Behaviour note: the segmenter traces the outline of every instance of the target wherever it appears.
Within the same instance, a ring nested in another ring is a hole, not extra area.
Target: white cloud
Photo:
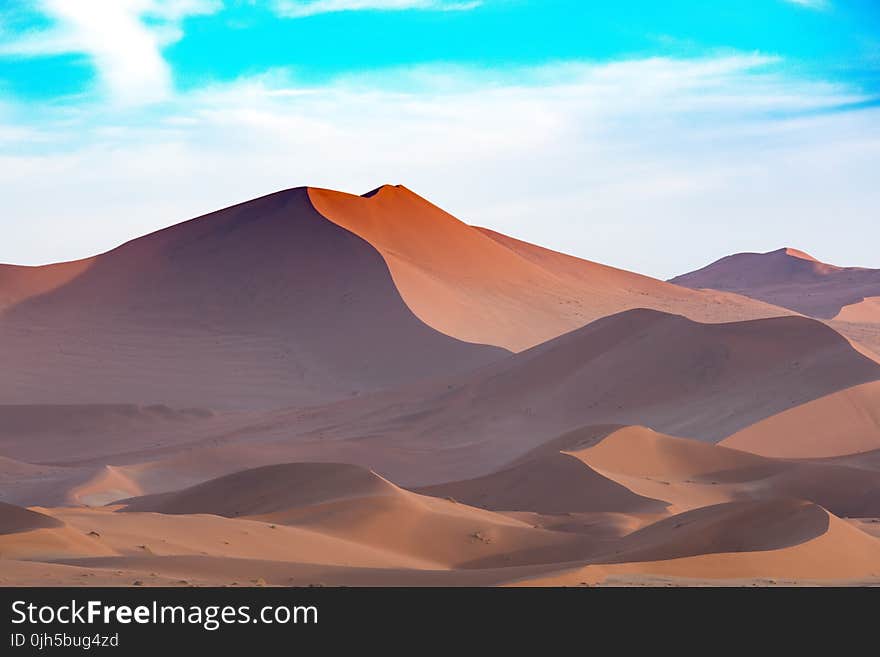
[[[0,47],[0,56],[34,56],[79,53],[90,57],[98,72],[103,86],[115,102],[123,104],[137,104],[167,99],[171,92],[171,72],[160,51],[161,46],[180,38],[179,22],[187,16],[214,12],[221,6],[217,0],[77,0],[40,0],[37,7],[56,23],[52,28],[25,34],[17,38],[7,39]]]
[[[90,107],[31,125],[8,107],[0,121],[35,131],[0,152],[0,194],[4,199],[0,261],[43,262],[88,255],[159,227],[282,188],[306,184],[363,192],[385,182],[406,184],[463,219],[586,257],[666,278],[734,250],[766,250],[789,244],[841,264],[880,265],[874,240],[852,237],[875,235],[880,192],[871,176],[880,166],[880,110],[840,113],[834,108],[864,99],[844,86],[789,78],[776,60],[755,54],[695,60],[650,59],[606,64],[572,63],[492,74],[464,69],[426,68],[347,78],[321,87],[301,86],[283,70],[179,95],[160,107],[134,111]],[[0,130],[2,138],[16,140],[17,132]]]
[[[274,5],[276,11],[279,15],[290,18],[300,18],[325,13],[364,10],[380,10],[391,11],[414,10],[453,11],[464,11],[474,9],[482,4],[482,0],[462,1],[436,0],[275,0]]]
[[[831,4],[830,0],[784,0],[787,2],[811,9],[822,10],[830,8]]]

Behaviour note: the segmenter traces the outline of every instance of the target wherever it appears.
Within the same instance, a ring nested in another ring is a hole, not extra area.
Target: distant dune
[[[831,319],[840,313],[843,307],[860,302],[866,297],[880,295],[880,270],[851,267],[840,267],[823,263],[800,251],[785,248],[767,253],[743,253],[725,257],[699,270],[673,278],[670,282],[694,289],[704,288],[734,292],[818,318]]]

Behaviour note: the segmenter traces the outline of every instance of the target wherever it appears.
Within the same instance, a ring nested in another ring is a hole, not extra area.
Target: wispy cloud
[[[213,13],[221,7],[219,0],[81,0],[74,2],[64,0],[40,0],[35,6],[54,22],[52,27],[7,39],[0,46],[0,56],[40,56],[76,53],[88,56],[93,63],[105,88],[113,100],[122,104],[136,104],[166,99],[171,93],[171,72],[160,51],[160,47],[181,38],[180,23],[186,16]]]
[[[474,9],[482,5],[482,0],[463,1],[435,0],[275,0],[274,5],[276,12],[283,17],[292,18],[300,18],[319,14],[336,12],[366,10],[398,11],[407,10],[456,11],[465,11]]]
[[[829,9],[831,6],[830,0],[786,0],[784,1],[810,9],[821,10]]]
[[[4,116],[0,111],[0,136],[12,142],[0,157],[0,188],[6,217],[15,218],[15,230],[4,231],[0,260],[37,261],[83,256],[176,221],[284,187],[309,184],[363,192],[385,182],[404,183],[467,220],[587,257],[666,277],[698,266],[702,260],[734,250],[768,250],[793,239],[833,260],[836,235],[843,260],[870,264],[877,254],[869,239],[854,245],[848,234],[873,234],[880,193],[871,177],[880,163],[879,110],[833,111],[867,100],[848,86],[790,77],[782,61],[758,55],[747,54],[691,60],[656,58],[601,64],[580,62],[498,71],[437,67],[378,72],[318,86],[302,85],[285,69],[173,95],[167,103],[152,108],[118,109],[96,106],[29,125],[29,133],[3,130]],[[681,234],[702,245],[699,253],[683,253]],[[827,234],[828,217],[836,217],[835,234]],[[16,117],[15,108],[7,109],[7,122]]]

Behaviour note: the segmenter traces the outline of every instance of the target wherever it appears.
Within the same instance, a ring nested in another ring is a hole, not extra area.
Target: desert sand
[[[43,267],[0,267],[0,585],[481,586],[880,584],[880,342],[877,271],[826,265],[795,249],[731,256],[669,283],[567,255],[462,222],[403,186],[385,185],[363,196],[310,187],[286,190],[184,222],[84,260]]]

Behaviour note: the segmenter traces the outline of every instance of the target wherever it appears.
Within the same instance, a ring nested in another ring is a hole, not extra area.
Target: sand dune
[[[725,439],[722,444],[733,448],[767,456],[794,458],[815,458],[837,456],[880,449],[880,382],[873,382],[852,387],[795,407],[750,426]]]
[[[625,427],[593,439],[570,453],[603,475],[635,493],[664,501],[674,513],[739,500],[801,499],[813,502],[838,515],[850,517],[880,516],[880,471],[866,469],[859,463],[841,463],[822,459],[810,461],[768,458],[724,447],[665,435],[640,427]]]
[[[0,264],[0,313],[7,309],[27,300],[47,293],[68,283],[87,270],[92,264],[92,258],[76,261],[56,264],[40,267],[30,267]]]
[[[743,253],[725,257],[699,270],[673,278],[670,282],[695,289],[704,288],[734,292],[815,317],[829,319],[838,315],[843,307],[861,302],[865,297],[880,295],[880,270],[851,267],[839,267],[820,262],[808,255],[794,249],[787,248],[767,253]]]
[[[603,316],[638,307],[648,307],[683,314],[702,321],[724,321],[781,315],[787,311],[729,295],[696,292],[643,276],[543,249],[487,230],[469,226],[404,187],[386,185],[363,197],[329,190],[309,188],[309,196],[320,214],[371,243],[383,256],[406,303],[425,323],[449,335],[471,342],[499,345],[518,352],[581,326]]]
[[[53,518],[28,509],[0,502],[0,535],[10,534],[29,531],[37,529],[57,527],[63,525]]]
[[[399,396],[385,400],[387,410],[351,417],[359,432],[410,444],[442,441],[447,449],[467,442],[471,449],[437,456],[457,459],[450,469],[482,475],[509,462],[556,435],[581,426],[604,424],[641,424],[676,435],[715,442],[776,413],[863,382],[880,379],[880,366],[852,349],[847,341],[820,322],[796,316],[727,324],[699,324],[686,319],[649,310],[636,310],[609,317],[481,370],[469,378],[453,382],[434,391],[416,390],[411,402]],[[388,472],[393,479],[407,476],[396,471]],[[335,416],[341,418],[346,411],[336,407]],[[439,469],[433,476],[445,476]]]
[[[844,306],[834,318],[835,319],[843,322],[880,324],[880,296],[875,296]]]
[[[820,323],[795,316],[726,324],[698,324],[687,319],[647,310],[636,310],[609,317],[487,368],[461,393],[483,401],[498,400],[509,407],[513,400],[533,409],[533,414],[577,417],[578,424],[599,423],[646,424],[675,434],[716,441],[746,425],[790,407],[855,384],[880,379],[879,365],[854,351],[846,340]]]
[[[569,256],[463,223],[402,186],[384,186],[362,197],[310,187],[283,191],[185,222],[86,260],[43,267],[0,267],[0,585],[502,585],[626,583],[880,583],[880,335],[878,271],[830,266],[794,250],[732,256],[668,283]]]
[[[660,501],[639,495],[603,476],[572,455],[550,449],[542,448],[517,460],[516,464],[495,473],[474,479],[431,486],[419,489],[424,494],[455,499],[482,508],[500,511],[530,511],[544,514],[578,512],[662,513],[666,505]]]
[[[880,365],[859,354],[834,331],[814,320],[792,317],[727,324],[702,324],[651,310],[636,310],[605,318],[531,350],[513,355],[466,376],[447,378],[313,408],[242,414],[223,413],[183,422],[162,419],[142,430],[96,431],[70,442],[62,432],[35,440],[0,436],[0,448],[18,460],[71,464],[113,465],[146,493],[169,491],[244,468],[289,461],[339,461],[368,467],[408,487],[480,477],[496,471],[554,437],[579,427],[603,424],[644,425],[670,434],[715,442],[775,414],[858,384],[880,379]]]
[[[646,547],[614,557],[624,562],[589,565],[561,570],[557,573],[519,580],[517,584],[547,586],[591,584],[617,578],[626,583],[628,577],[647,575],[686,578],[690,582],[730,580],[743,584],[757,581],[766,584],[782,579],[793,581],[842,580],[877,582],[880,575],[880,541],[851,526],[816,506],[796,501],[770,503],[744,503],[702,509],[668,519],[631,537],[631,541],[652,539],[655,548]],[[679,545],[668,536],[684,528],[683,536],[688,533],[688,526],[694,529],[693,539],[710,552],[688,556],[671,556],[691,550],[688,540]],[[705,539],[699,530],[707,531]]]
[[[292,189],[222,210],[136,240],[80,265],[78,274],[38,295],[21,293],[18,283],[2,294],[21,300],[0,313],[0,355],[6,375],[0,380],[0,394],[6,403],[86,404],[113,403],[165,404],[176,407],[267,407],[319,402],[411,382],[420,378],[463,371],[488,362],[505,353],[497,348],[466,344],[443,335],[419,321],[402,300],[381,256],[366,241],[326,220],[313,209],[305,189]],[[17,277],[52,278],[43,267],[16,273]]]
[[[262,467],[238,472],[176,492],[124,501],[127,511],[149,511],[168,514],[182,514],[205,513],[229,517],[263,515],[295,507],[355,497],[391,495],[397,491],[396,487],[372,472],[352,465],[332,463],[289,463]]]
[[[801,544],[819,537],[828,531],[831,517],[829,513],[817,505],[797,500],[780,500],[731,502],[703,507],[682,513],[660,521],[626,536],[616,548],[616,554],[606,560],[613,562],[660,561],[704,554],[710,554],[777,550]]]
[[[233,441],[237,435],[243,465],[252,467],[275,461],[334,461],[358,464],[407,487],[417,487],[476,478],[496,472],[552,438],[580,427],[607,424],[647,426],[673,435],[716,442],[768,417],[863,382],[880,380],[880,365],[855,351],[847,340],[820,322],[802,317],[786,317],[727,324],[699,324],[686,319],[649,310],[636,310],[609,317],[472,373],[305,410],[283,410],[224,429],[224,440]],[[206,472],[195,451],[186,461],[167,460],[183,484],[200,480],[188,478],[202,469],[208,478],[235,469],[229,458],[212,472]],[[200,448],[209,463],[220,454],[206,436]],[[143,488],[149,492],[169,489],[150,485]]]
[[[540,530],[518,520],[446,499],[438,499],[405,491],[367,470],[344,464],[320,463],[293,463],[248,470],[230,475],[175,493],[137,498],[123,502],[127,513],[148,511],[166,514],[212,514],[298,528],[406,557],[401,567],[417,562],[436,568],[467,567],[471,564],[503,566],[574,559],[595,551],[594,542],[583,536]]]

